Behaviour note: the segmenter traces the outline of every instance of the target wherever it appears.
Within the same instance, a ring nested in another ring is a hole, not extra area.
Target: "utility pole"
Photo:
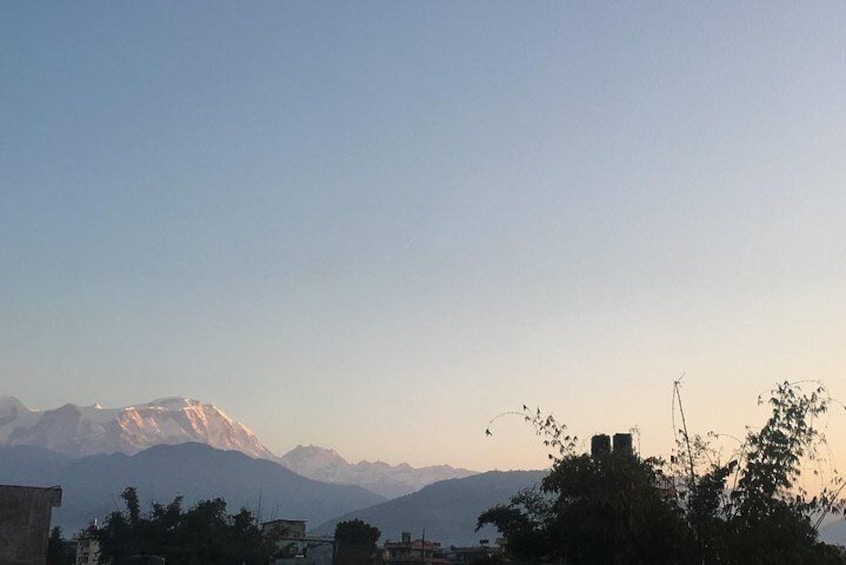
[[[422,532],[421,547],[421,565],[425,565],[426,562],[425,557],[425,532],[426,534],[425,527]]]

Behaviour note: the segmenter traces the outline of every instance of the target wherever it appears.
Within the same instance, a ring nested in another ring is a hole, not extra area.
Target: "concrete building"
[[[472,564],[481,561],[488,561],[497,556],[503,555],[504,551],[502,546],[498,545],[491,546],[488,539],[482,539],[477,546],[462,547],[451,546],[448,550],[444,552],[445,557],[454,565],[459,565]]]
[[[283,537],[287,539],[304,539],[306,536],[306,520],[282,519],[279,519],[261,523],[261,528],[265,536],[272,536]]]
[[[306,520],[279,519],[262,523],[261,528],[265,537],[274,540],[277,549],[271,561],[271,565],[284,565],[289,563],[299,565],[331,565],[333,561],[334,545],[333,538],[306,535]]]
[[[77,538],[76,544],[75,565],[99,565],[100,549],[99,541],[95,539],[90,535],[86,533],[82,533]],[[94,526],[96,529],[96,521]]]
[[[440,543],[422,539],[412,540],[410,532],[403,532],[401,542],[394,542],[386,541],[383,546],[377,553],[375,564],[380,565],[410,565],[414,564],[429,565],[449,565],[450,561],[442,553]]]
[[[44,565],[46,560],[52,508],[61,506],[62,492],[60,486],[47,488],[20,486],[0,485],[0,565]]]

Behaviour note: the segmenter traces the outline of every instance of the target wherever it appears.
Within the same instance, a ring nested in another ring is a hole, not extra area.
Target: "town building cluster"
[[[271,565],[468,565],[502,552],[505,546],[503,539],[492,545],[485,539],[476,546],[443,548],[436,540],[425,539],[425,534],[414,540],[410,532],[404,532],[398,541],[387,540],[380,546],[373,547],[344,544],[333,537],[308,535],[305,520],[289,519],[278,519],[261,523],[262,532],[275,540],[277,551]],[[4,510],[0,515],[0,565],[44,565],[46,560],[52,509],[61,505],[62,492],[60,487],[48,488],[0,485],[0,505]],[[96,520],[69,542],[75,551],[75,565],[100,565],[100,546],[96,536],[98,525]],[[163,558],[156,556],[138,556],[137,565],[166,565]]]
[[[503,552],[505,543],[501,538],[495,545],[491,545],[488,540],[482,539],[477,546],[467,547],[452,546],[445,548],[437,541],[421,538],[413,539],[411,532],[403,532],[400,541],[387,540],[375,549],[365,546],[346,546],[332,537],[306,535],[306,521],[281,519],[263,523],[262,528],[269,535],[273,535],[280,552],[271,565],[467,565]]]

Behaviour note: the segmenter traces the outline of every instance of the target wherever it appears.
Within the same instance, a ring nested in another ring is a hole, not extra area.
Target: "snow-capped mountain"
[[[200,442],[219,449],[240,451],[253,457],[273,459],[273,454],[265,448],[247,427],[231,418],[212,404],[204,404],[196,400],[175,397],[160,399],[144,404],[112,409],[103,408],[98,405],[88,406],[65,405],[55,409],[43,411],[30,410],[14,397],[0,394],[0,445],[18,446],[25,445],[38,446],[73,456],[82,456],[103,453],[117,453],[134,454],[155,445]]]
[[[294,472],[312,479],[330,483],[358,485],[380,495],[392,498],[415,492],[428,485],[441,480],[461,478],[476,474],[476,472],[444,465],[414,468],[405,463],[394,465],[379,461],[374,462],[364,461],[354,464],[348,462],[333,450],[311,445],[307,446],[299,445],[279,459],[282,464]]]
[[[121,408],[103,408],[99,405],[83,406],[68,404],[55,409],[42,411],[29,409],[15,397],[0,394],[0,446],[36,446],[73,457],[115,453],[133,455],[154,446],[199,442],[218,449],[239,451],[253,457],[277,461],[292,471],[313,480],[344,485],[356,485],[382,496],[390,498],[409,494],[440,480],[466,477],[476,472],[444,465],[414,468],[406,464],[392,465],[379,461],[350,464],[333,450],[310,445],[306,447],[301,445],[279,458],[262,445],[254,433],[213,405],[186,398],[172,397]]]

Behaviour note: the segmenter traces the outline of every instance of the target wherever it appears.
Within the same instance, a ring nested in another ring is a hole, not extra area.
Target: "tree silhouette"
[[[381,533],[379,529],[359,519],[339,522],[336,526],[335,533],[335,552],[332,560],[335,565],[364,565],[372,562],[377,543]]]
[[[817,458],[826,437],[815,427],[816,418],[827,411],[832,403],[824,387],[818,385],[807,395],[797,384],[783,383],[774,388],[768,401],[772,413],[759,431],[749,430],[737,456],[724,465],[704,456],[712,448],[701,436],[688,436],[685,423],[678,452],[669,466],[660,459],[641,459],[637,454],[625,451],[598,454],[594,457],[575,453],[574,444],[563,425],[525,407],[522,414],[549,446],[556,449],[553,467],[538,491],[517,493],[508,503],[490,509],[479,516],[478,525],[494,524],[507,539],[510,556],[514,562],[562,562],[570,564],[672,564],[733,565],[797,564],[812,565],[845,564],[843,550],[818,542],[816,529],[825,513],[843,509],[842,482],[837,476],[831,485],[813,497],[798,485],[804,460]]]
[[[72,565],[75,561],[75,552],[72,544],[65,540],[60,527],[53,527],[49,534],[46,561],[46,565]]]
[[[126,487],[121,496],[126,506],[126,512],[114,512],[108,516],[102,529],[88,532],[101,542],[101,562],[120,564],[129,560],[134,556],[162,556],[168,564],[185,565],[198,563],[217,565],[241,564],[252,565],[266,565],[275,548],[274,540],[263,535],[252,513],[245,508],[233,515],[228,514],[225,500],[221,498],[200,501],[186,511],[182,509],[182,497],[177,497],[167,505],[153,503],[151,512],[147,515],[141,512],[135,487]]]

